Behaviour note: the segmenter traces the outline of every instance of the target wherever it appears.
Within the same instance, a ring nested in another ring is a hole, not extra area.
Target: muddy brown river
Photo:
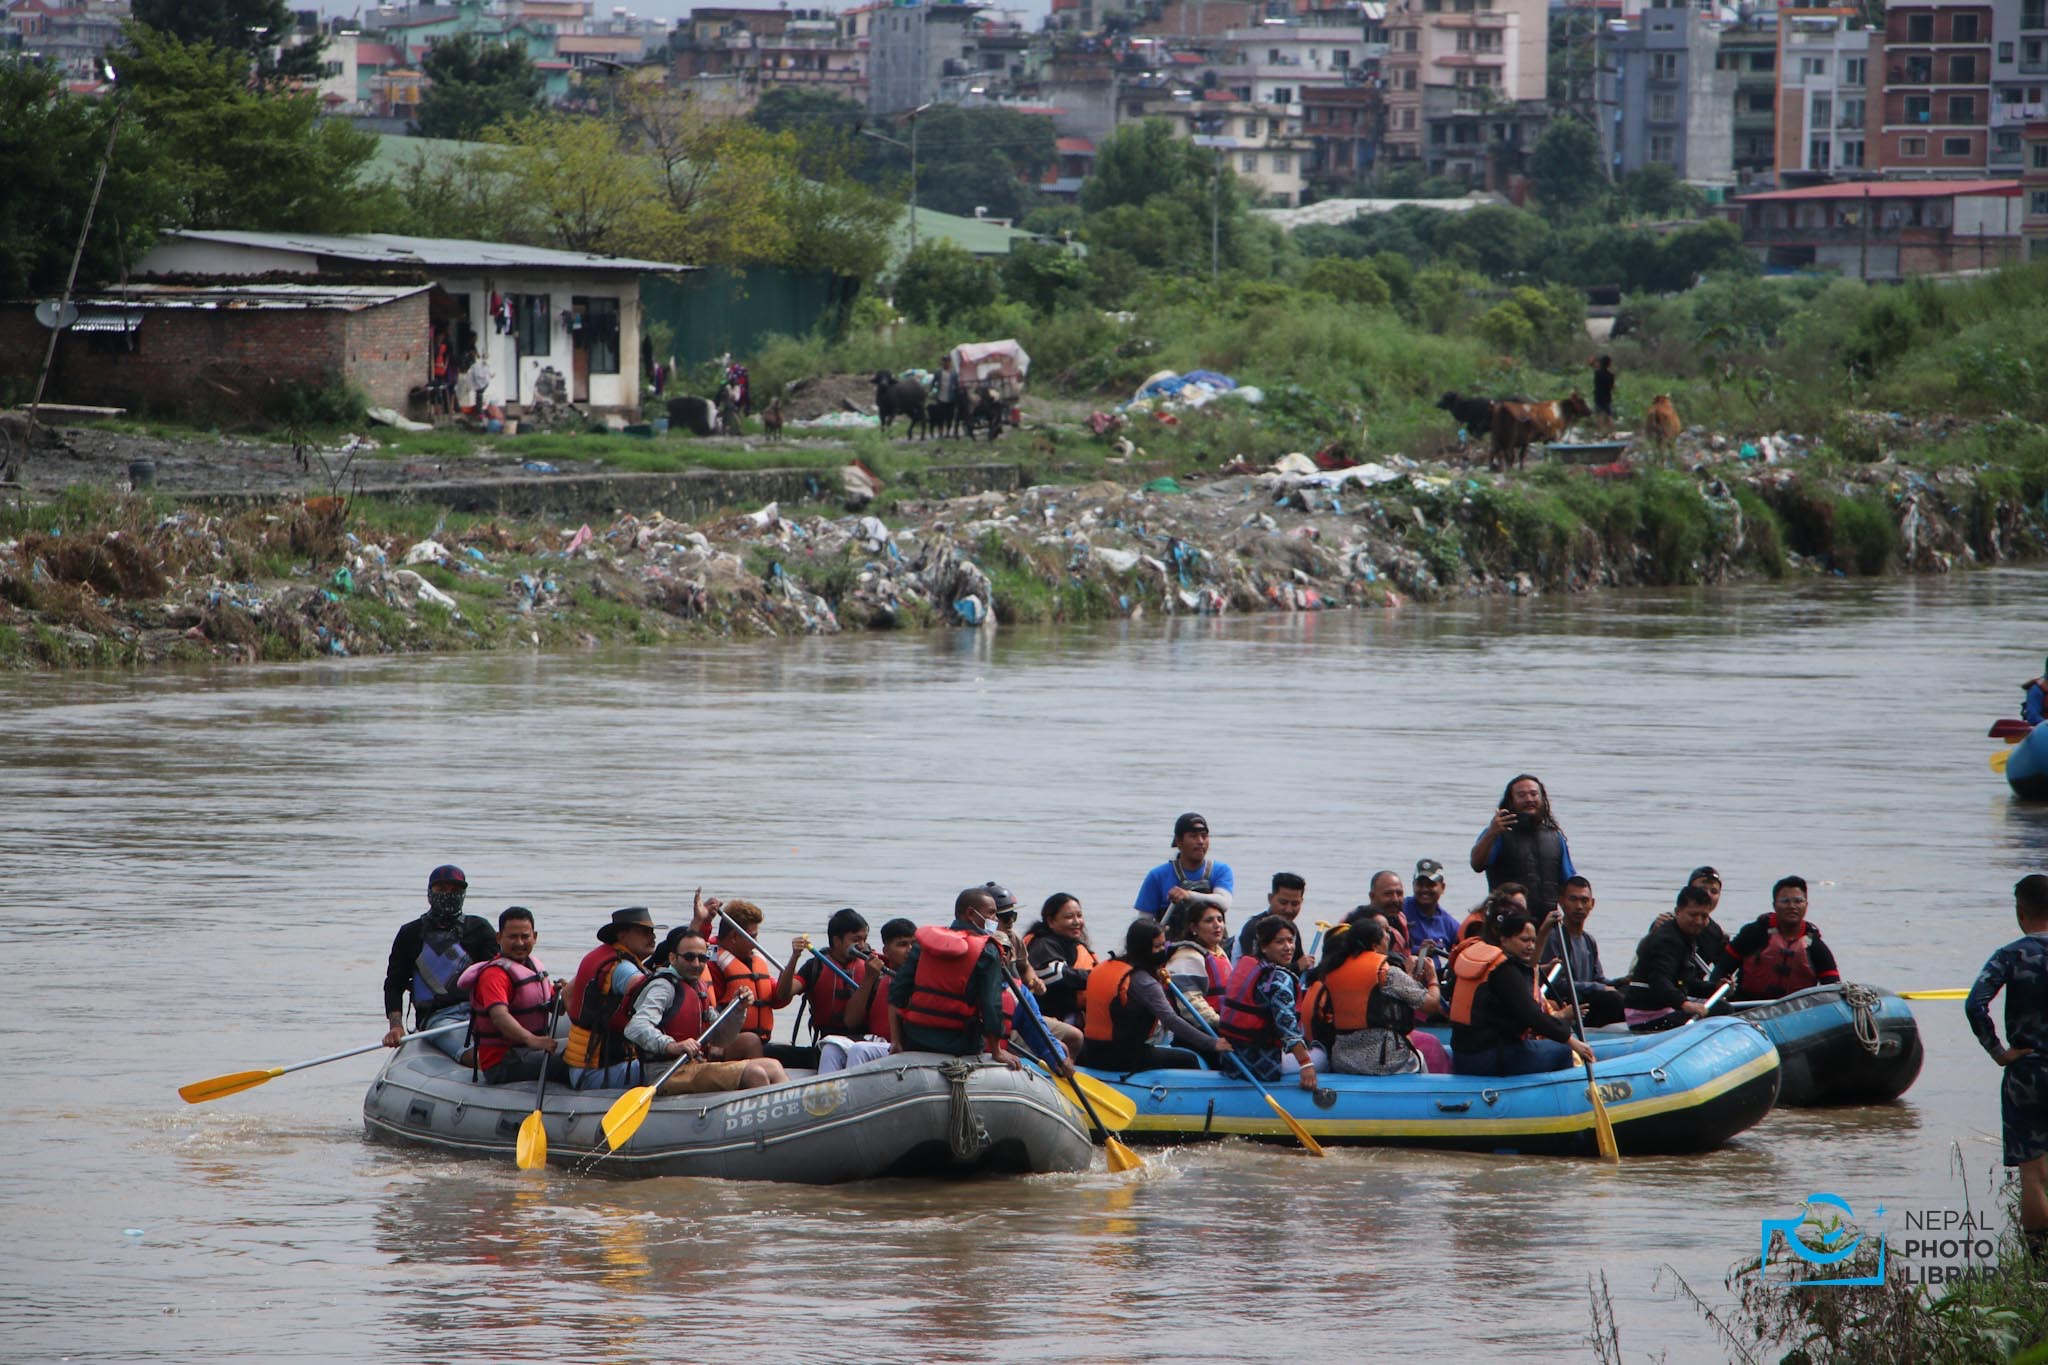
[[[1613,972],[1694,864],[1722,870],[1729,928],[1767,909],[1770,882],[1797,871],[1848,977],[1901,989],[1967,985],[1988,950],[2012,937],[2010,883],[2048,862],[2048,811],[2017,806],[1988,767],[1987,721],[2011,713],[2048,640],[2037,626],[2048,573],[2015,569],[1959,577],[1060,630],[849,637],[596,657],[455,658],[193,673],[0,677],[0,947],[12,975],[0,1120],[0,1359],[184,1361],[1044,1360],[1584,1357],[1590,1277],[1606,1273],[1627,1351],[1692,1361],[1722,1354],[1698,1312],[1672,1294],[1674,1272],[1715,1303],[1760,1226],[1823,1190],[1868,1209],[1983,1204],[1998,1177],[1996,1074],[1950,1002],[1916,1005],[1929,1062],[1904,1103],[1876,1110],[1779,1112],[1717,1153],[1600,1166],[1575,1160],[1332,1149],[1327,1161],[1242,1142],[1146,1151],[1147,1173],[829,1187],[581,1179],[366,1145],[360,1107],[376,1056],[323,1066],[203,1107],[178,1102],[179,1083],[375,1041],[383,957],[437,862],[467,868],[474,912],[534,906],[547,965],[568,970],[611,908],[645,902],[671,923],[695,888],[764,905],[771,951],[839,906],[941,920],[958,886],[998,878],[1032,905],[1056,888],[1082,897],[1098,947],[1119,941],[1133,895],[1183,809],[1203,811],[1239,881],[1240,916],[1276,869],[1305,875],[1310,916],[1348,909],[1376,870],[1435,856],[1454,869],[1446,904],[1468,906],[1484,887],[1463,860],[1510,774],[1541,773],[1599,902],[1592,926]]]

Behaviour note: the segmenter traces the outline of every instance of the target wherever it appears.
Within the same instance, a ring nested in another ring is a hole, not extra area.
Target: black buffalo
[[[907,418],[907,434],[915,436],[921,426],[929,436],[928,397],[925,388],[913,380],[899,380],[886,371],[879,371],[874,378],[876,405],[882,431],[887,432],[897,415]]]
[[[1491,400],[1452,391],[1442,395],[1436,405],[1454,417],[1464,429],[1475,437],[1489,434],[1493,431],[1495,403]]]
[[[967,407],[963,420],[964,434],[972,441],[977,427],[981,428],[991,442],[999,437],[1004,427],[1007,408],[1001,397],[988,387],[981,387],[975,391],[971,406]]]

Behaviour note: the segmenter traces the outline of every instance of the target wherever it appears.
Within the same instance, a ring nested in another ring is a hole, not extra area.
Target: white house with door
[[[167,232],[135,268],[140,276],[216,279],[283,274],[344,279],[401,272],[415,274],[431,284],[420,391],[435,382],[444,359],[459,375],[473,356],[482,356],[494,376],[485,401],[516,407],[533,402],[549,370],[555,371],[570,402],[600,410],[637,413],[640,399],[640,277],[645,273],[679,274],[690,266],[510,244],[376,234],[349,235],[177,230]]]

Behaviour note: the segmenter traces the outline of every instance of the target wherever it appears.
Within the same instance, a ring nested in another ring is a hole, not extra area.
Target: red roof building
[[[1768,271],[1783,273],[1821,269],[1864,280],[1897,280],[1913,276],[1958,274],[1994,269],[2020,260],[2025,209],[2019,180],[1974,180],[1841,183],[1747,195],[1731,201],[1727,209],[1741,226],[1744,245],[1756,253]]]

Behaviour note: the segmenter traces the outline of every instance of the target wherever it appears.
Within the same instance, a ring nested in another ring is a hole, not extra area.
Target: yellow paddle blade
[[[185,1102],[195,1104],[210,1101],[256,1087],[284,1073],[282,1067],[227,1074],[181,1086],[178,1093]]]
[[[1106,1157],[1108,1168],[1112,1173],[1121,1173],[1133,1170],[1141,1170],[1145,1167],[1142,1159],[1132,1150],[1116,1138],[1111,1137],[1106,1140]]]
[[[537,1109],[528,1115],[521,1125],[517,1137],[515,1155],[517,1168],[523,1171],[537,1169],[545,1165],[547,1158],[547,1142],[542,1113]]]
[[[602,1127],[610,1147],[617,1151],[635,1133],[651,1112],[651,1103],[655,1093],[653,1086],[641,1086],[625,1092],[607,1111],[602,1120]]]
[[[1912,1000],[1962,1000],[1968,998],[1968,988],[1945,988],[1929,990],[1898,992],[1901,998]]]
[[[1989,766],[1995,773],[2002,773],[2006,770],[2011,750],[2002,750],[1993,752],[1989,757]]]
[[[1079,1105],[1079,1099],[1073,1093],[1076,1083],[1093,1104],[1096,1113],[1106,1128],[1117,1131],[1127,1128],[1136,1117],[1137,1111],[1134,1102],[1112,1087],[1090,1076],[1077,1072],[1073,1084],[1060,1077],[1057,1083],[1062,1092]]]
[[[1308,1131],[1269,1093],[1266,1098],[1272,1109],[1282,1120],[1305,1149],[1311,1154],[1317,1157],[1325,1156],[1324,1150]]]
[[[1618,1142],[1602,1096],[1593,1075],[1592,1065],[1588,1063],[1586,1068],[1589,1080],[1588,1095],[1592,1106],[1598,1155],[1604,1161],[1618,1163],[1620,1158]]]

